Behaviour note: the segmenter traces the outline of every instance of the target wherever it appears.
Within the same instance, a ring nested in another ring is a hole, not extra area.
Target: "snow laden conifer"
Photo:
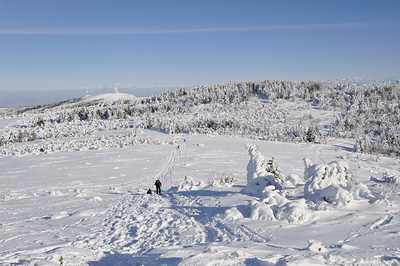
[[[275,159],[268,160],[258,151],[258,147],[253,144],[247,144],[246,148],[250,156],[249,162],[247,166],[247,184],[243,192],[254,196],[263,197],[267,190],[264,190],[269,186],[274,186],[278,190],[282,190],[282,186],[284,182],[284,176],[282,172]]]

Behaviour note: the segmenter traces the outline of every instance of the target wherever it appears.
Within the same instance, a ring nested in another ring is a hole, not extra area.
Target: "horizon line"
[[[14,29],[0,29],[0,35],[149,35],[153,34],[157,35],[162,34],[180,34],[203,33],[234,32],[245,32],[268,31],[296,31],[319,30],[337,30],[341,29],[345,30],[352,29],[379,28],[393,27],[400,26],[400,22],[359,22],[357,23],[339,23],[317,24],[305,24],[293,25],[295,24],[283,25],[255,26],[243,27],[222,27],[210,28],[166,29],[82,29],[68,29],[50,30],[42,29],[44,30]]]

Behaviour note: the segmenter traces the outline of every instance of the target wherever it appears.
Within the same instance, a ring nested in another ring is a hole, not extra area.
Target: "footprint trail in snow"
[[[106,252],[130,253],[143,254],[151,250],[156,247],[177,246],[183,246],[204,243],[205,239],[204,231],[201,225],[193,218],[176,211],[167,197],[154,194],[150,195],[144,194],[128,194],[111,211],[107,218],[105,218],[100,230],[86,240],[90,249]]]

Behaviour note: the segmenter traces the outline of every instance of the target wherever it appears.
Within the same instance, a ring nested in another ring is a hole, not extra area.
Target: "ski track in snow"
[[[160,167],[156,170],[154,174],[152,175],[151,180],[153,180],[153,184],[158,178],[162,183],[162,190],[167,190],[171,187],[172,183],[171,172],[174,165],[175,165],[181,160],[179,155],[185,150],[187,149],[187,145],[186,144],[170,153],[168,157],[167,155],[164,160],[160,163]]]

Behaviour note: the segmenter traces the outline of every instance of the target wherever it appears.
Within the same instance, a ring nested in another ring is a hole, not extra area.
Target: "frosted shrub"
[[[305,158],[305,180],[307,180],[304,190],[305,197],[317,203],[326,202],[336,205],[345,205],[355,199],[366,198],[372,195],[366,186],[362,184],[356,184],[353,180],[351,176],[349,167],[347,163],[343,161],[334,161],[328,164],[312,164],[310,159]]]
[[[382,196],[384,199],[388,199],[392,196],[397,193],[397,192],[400,188],[400,178],[399,178],[391,174],[387,172],[383,175],[380,186],[380,192]]]
[[[206,185],[205,183],[201,181],[197,182],[190,176],[185,176],[185,180],[182,182],[178,188],[178,191],[185,191],[198,190],[205,187]]]
[[[258,151],[258,147],[253,144],[247,144],[246,147],[249,154],[250,158],[249,162],[247,166],[247,184],[243,191],[244,193],[249,194],[255,196],[262,197],[264,189],[269,186],[273,186],[277,189],[282,189],[282,185],[284,182],[284,177],[275,159],[269,161],[265,159],[263,155]]]
[[[9,191],[4,195],[2,199],[4,200],[8,200],[13,199],[18,197],[16,196],[18,196],[16,192],[12,190]]]
[[[220,187],[232,187],[236,181],[237,179],[233,176],[231,174],[223,176],[219,179],[214,179],[210,182],[211,186]]]

